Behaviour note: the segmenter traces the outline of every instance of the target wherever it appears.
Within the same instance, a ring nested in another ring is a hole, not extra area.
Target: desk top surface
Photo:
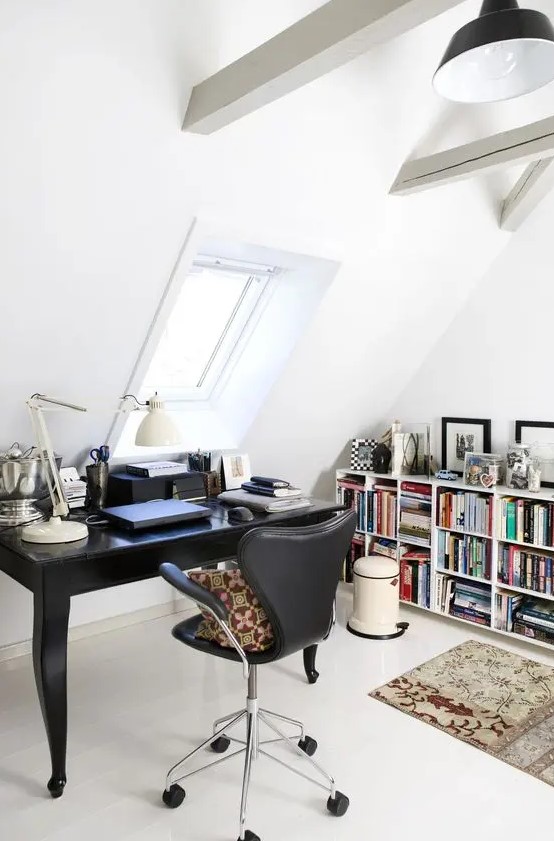
[[[199,539],[205,536],[215,538],[248,530],[255,526],[287,524],[294,525],[294,521],[300,518],[341,510],[342,506],[327,501],[313,500],[311,507],[272,514],[253,512],[254,520],[244,523],[230,523],[227,514],[229,508],[213,499],[206,503],[213,511],[211,517],[196,521],[134,532],[129,532],[112,526],[89,526],[89,538],[65,544],[34,544],[21,541],[21,528],[12,528],[0,533],[0,547],[9,550],[29,562],[38,564],[85,560],[96,556],[119,553],[131,549],[142,549],[175,541]],[[74,519],[84,519],[82,514]]]

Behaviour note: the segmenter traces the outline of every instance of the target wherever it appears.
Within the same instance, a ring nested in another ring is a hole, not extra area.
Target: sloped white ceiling
[[[473,1],[209,138],[182,134],[180,127],[191,85],[320,4],[311,2],[236,0],[128,0],[87,4],[31,1],[3,5],[0,23],[0,106],[3,117],[0,138],[0,267],[4,293],[1,446],[30,436],[23,400],[37,390],[85,403],[112,402],[123,390],[192,215],[231,221],[240,240],[340,260],[344,267],[250,434],[249,441],[260,457],[286,446],[291,465],[299,463],[305,443],[316,435],[313,467],[302,467],[302,481],[311,486],[351,434],[365,430],[402,388],[418,360],[508,239],[496,228],[494,183],[462,184],[408,199],[390,199],[386,193],[400,163],[417,145],[459,141],[519,120],[513,102],[490,111],[448,108],[430,90],[430,76],[452,31],[476,11]],[[103,439],[112,417],[107,411],[87,417],[52,417],[54,444],[69,460]],[[538,119],[542,100],[524,106]]]

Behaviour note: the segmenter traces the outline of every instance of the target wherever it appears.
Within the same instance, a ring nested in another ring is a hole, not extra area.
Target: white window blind
[[[225,370],[247,339],[249,325],[255,318],[270,278],[279,271],[274,267],[249,264],[209,257],[199,257],[184,280],[155,351],[141,389],[141,396],[146,398],[156,390],[167,398],[207,399]]]

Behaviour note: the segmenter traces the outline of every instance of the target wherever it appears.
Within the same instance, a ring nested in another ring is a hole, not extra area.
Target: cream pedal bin
[[[355,562],[353,569],[354,610],[346,628],[354,635],[371,639],[384,640],[396,638],[404,634],[408,626],[407,622],[398,622],[399,614],[399,570],[397,562],[393,559],[382,555],[373,555],[360,558]]]

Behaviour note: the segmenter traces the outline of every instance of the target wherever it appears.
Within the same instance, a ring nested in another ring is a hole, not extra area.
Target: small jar
[[[533,493],[537,493],[540,491],[541,481],[541,463],[539,458],[532,458],[530,463],[528,466],[528,490]]]

